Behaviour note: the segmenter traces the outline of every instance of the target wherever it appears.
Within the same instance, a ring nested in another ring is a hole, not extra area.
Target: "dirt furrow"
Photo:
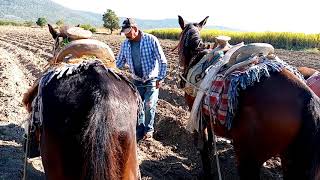
[[[22,97],[35,78],[26,68],[26,64],[21,63],[20,58],[22,54],[16,54],[18,50],[16,52],[6,48],[13,45],[6,46],[0,41],[0,79],[3,81],[0,81],[0,112],[2,112],[0,115],[0,161],[0,179],[21,179],[23,172],[23,166],[24,154],[22,148],[24,131],[22,127],[28,115],[21,102]],[[39,177],[34,169],[29,166],[28,171],[29,177],[35,178]]]

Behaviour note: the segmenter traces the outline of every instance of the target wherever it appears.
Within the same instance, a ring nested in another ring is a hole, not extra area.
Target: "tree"
[[[64,25],[64,21],[65,20],[61,19],[57,21],[56,24],[57,26],[61,26]]]
[[[84,29],[84,30],[88,30],[92,32],[93,33],[97,32],[96,28],[92,26],[89,24],[83,24],[78,26]]]
[[[39,17],[36,23],[38,25],[42,27],[44,27],[47,23],[47,22],[46,18],[42,17],[40,19]]]
[[[118,29],[120,28],[119,23],[119,19],[115,13],[115,12],[110,9],[106,9],[108,10],[103,14],[103,22],[104,22],[103,26],[108,29],[110,29],[111,33],[111,35],[113,31]]]

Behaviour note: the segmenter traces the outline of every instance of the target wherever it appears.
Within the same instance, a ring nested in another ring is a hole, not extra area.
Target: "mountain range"
[[[103,26],[102,14],[95,13],[83,11],[74,10],[63,6],[50,0],[0,0],[0,20],[30,21],[34,22],[40,17],[45,17],[49,23],[54,23],[59,20],[63,19],[66,24],[90,24],[96,26]],[[137,23],[141,29],[147,29],[170,28],[177,28],[179,27],[177,19],[148,20],[146,19],[136,19]],[[207,29],[232,30],[236,30],[234,29],[221,26],[206,26]],[[120,17],[120,23],[123,21],[124,17]]]

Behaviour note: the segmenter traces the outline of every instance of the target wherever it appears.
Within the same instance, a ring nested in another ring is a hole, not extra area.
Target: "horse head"
[[[180,63],[181,67],[182,65],[185,71],[188,67],[190,63],[192,58],[204,49],[205,49],[205,45],[200,37],[200,31],[206,23],[209,16],[208,16],[198,23],[188,23],[186,24],[184,20],[181,16],[178,16],[178,18],[179,24],[182,30],[181,34],[179,36],[180,38],[178,46],[177,45],[179,55]]]

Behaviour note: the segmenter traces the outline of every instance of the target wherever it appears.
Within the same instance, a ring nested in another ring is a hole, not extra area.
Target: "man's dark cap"
[[[134,19],[132,18],[127,18],[123,21],[120,33],[124,33],[125,34],[129,33],[131,29],[133,26],[137,26],[137,25]]]

